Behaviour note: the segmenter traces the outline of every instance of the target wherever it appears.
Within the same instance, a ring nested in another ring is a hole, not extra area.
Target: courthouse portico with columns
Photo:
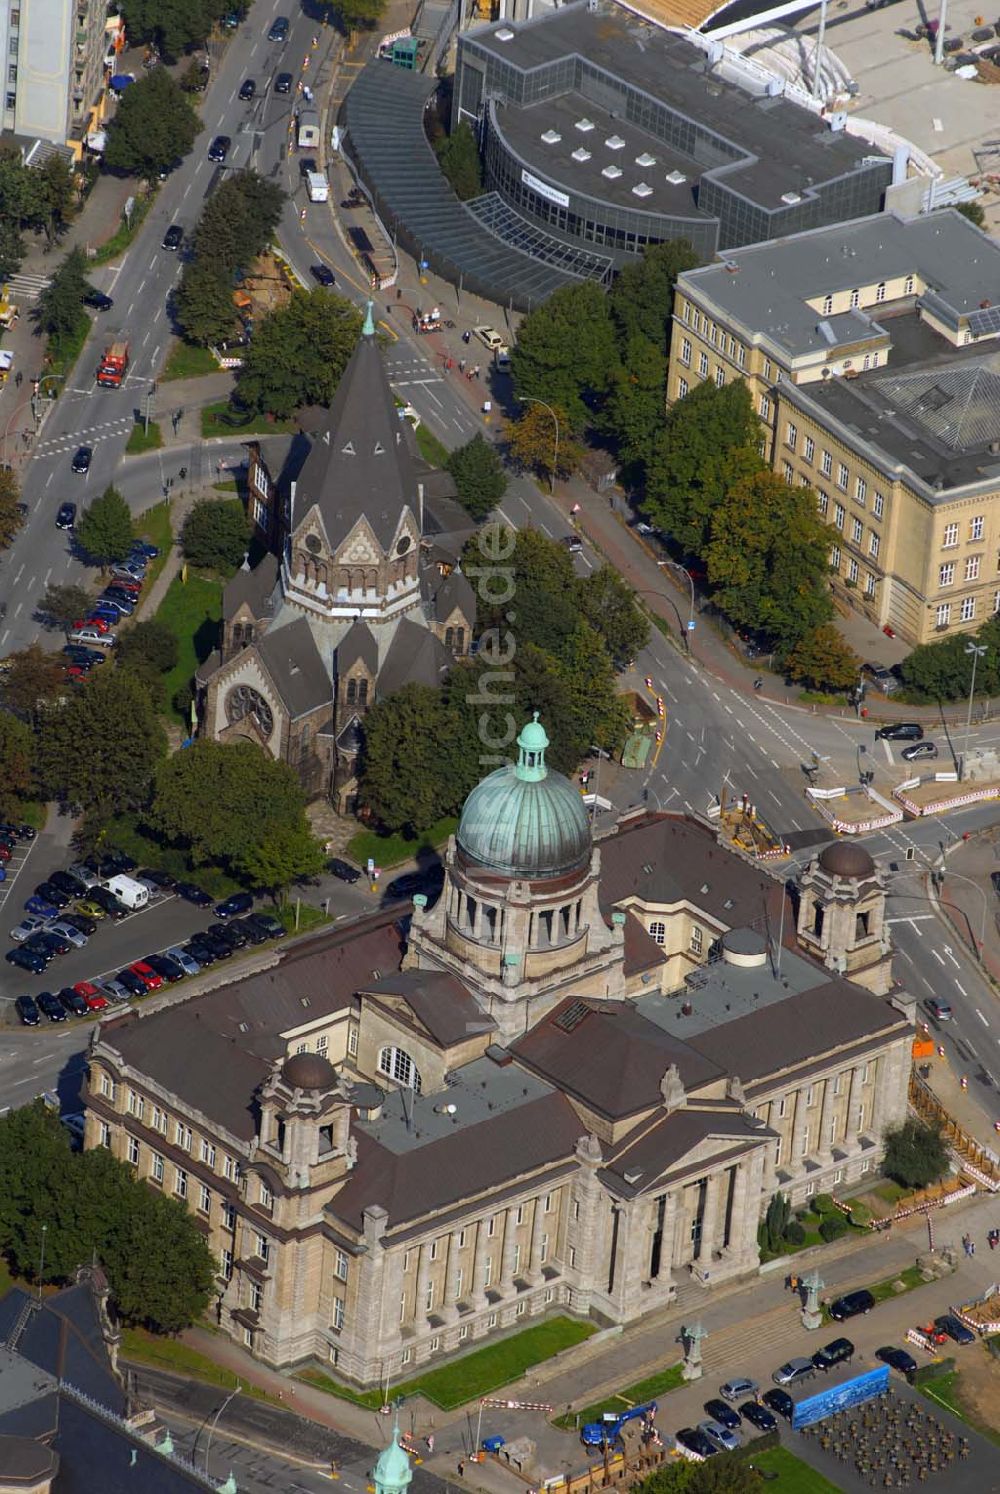
[[[893,982],[883,925],[884,887],[875,863],[858,847],[829,846],[814,859],[798,890],[719,844],[715,828],[686,816],[636,814],[596,839],[579,792],[546,764],[547,734],[536,719],[522,729],[517,762],[490,775],[471,794],[445,856],[445,887],[433,908],[418,896],[408,918],[398,906],[283,951],[272,968],[155,1012],[136,1011],[101,1023],[90,1047],[85,1144],[108,1146],[153,1186],[187,1201],[219,1262],[218,1324],[270,1365],[319,1363],[357,1384],[378,1384],[554,1309],[621,1324],[758,1269],[758,1223],[777,1188],[797,1203],[878,1170],[886,1128],[904,1118],[914,1004]]]

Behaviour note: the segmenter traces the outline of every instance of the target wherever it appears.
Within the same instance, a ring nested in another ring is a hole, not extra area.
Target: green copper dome
[[[581,795],[566,777],[547,768],[544,758],[549,741],[536,715],[524,727],[518,739],[518,762],[493,772],[472,791],[465,804],[455,840],[464,854],[487,870],[508,876],[530,879],[560,877],[587,864],[591,850],[591,828]]]
[[[373,1472],[373,1481],[377,1494],[401,1494],[409,1486],[413,1475],[409,1457],[399,1444],[399,1429],[398,1419],[394,1426],[391,1442],[380,1454]]]

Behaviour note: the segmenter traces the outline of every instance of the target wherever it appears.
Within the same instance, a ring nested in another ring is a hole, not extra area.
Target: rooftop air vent
[[[554,145],[560,142],[562,138],[559,132],[551,128],[542,133],[541,138],[542,142],[550,145]]]
[[[786,193],[782,194],[781,201],[788,206],[798,205],[802,200],[801,194],[791,191]]]
[[[624,139],[616,134],[606,139],[605,144],[607,148],[615,151],[623,149],[625,145]]]
[[[666,175],[666,182],[672,185],[683,185],[687,179],[685,174],[676,169],[674,169]]]
[[[591,159],[591,152],[582,147],[579,147],[572,152],[572,158],[578,162],[583,163]]]
[[[632,188],[633,194],[641,198],[645,198],[651,195],[653,190],[646,182],[641,182]]]
[[[609,179],[615,179],[621,177],[622,173],[621,169],[615,165],[609,165],[603,168],[602,174]]]
[[[635,163],[642,168],[650,168],[656,164],[656,158],[647,152],[644,152],[635,158]]]
[[[506,26],[495,32],[496,40],[506,43],[514,39],[515,34],[514,30]]]
[[[575,123],[575,128],[582,133],[588,133],[595,128],[595,124],[586,117],[583,117]]]

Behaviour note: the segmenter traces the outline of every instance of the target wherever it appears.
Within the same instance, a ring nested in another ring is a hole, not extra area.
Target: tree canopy
[[[507,476],[501,459],[495,447],[478,432],[468,443],[453,450],[449,455],[446,465],[455,482],[459,501],[474,520],[483,520],[501,500],[507,488]]]
[[[511,459],[522,468],[546,476],[551,484],[556,477],[569,475],[582,457],[582,446],[573,433],[572,427],[564,409],[560,406],[526,402],[519,416],[507,429],[508,447]]]
[[[194,259],[186,264],[175,293],[174,307],[180,329],[188,342],[205,347],[220,343],[232,336],[236,326],[236,318],[230,279],[219,271],[218,267],[208,260]]]
[[[119,668],[133,668],[148,669],[160,674],[166,674],[177,665],[179,654],[178,638],[169,626],[155,618],[134,623],[120,638],[116,650],[116,661]]]
[[[938,1180],[949,1168],[949,1155],[947,1143],[940,1129],[926,1124],[915,1117],[909,1117],[900,1125],[886,1131],[883,1171],[905,1187],[923,1188]]]
[[[83,810],[93,822],[103,823],[117,814],[146,804],[157,765],[166,755],[167,739],[145,683],[130,670],[105,667],[98,670],[61,705],[47,712],[38,741],[39,774],[52,795]]]
[[[602,638],[617,671],[623,670],[647,644],[649,637],[649,623],[637,607],[635,593],[618,571],[605,563],[600,569],[576,581],[576,601],[582,616]]]
[[[157,66],[123,92],[113,116],[108,123],[104,162],[108,168],[154,181],[159,173],[190,152],[202,125],[190,99],[166,68]]]
[[[16,475],[11,469],[3,468],[0,471],[0,549],[8,548],[25,522],[24,516],[20,510],[20,490]]]
[[[24,254],[23,230],[28,227],[44,231],[51,245],[65,228],[75,208],[76,192],[72,167],[59,155],[50,156],[38,167],[26,167],[19,148],[12,142],[2,141],[0,145],[0,282],[19,270]]]
[[[62,698],[67,690],[63,659],[35,644],[31,644],[25,649],[7,656],[5,672],[0,679],[0,703],[23,720],[36,725],[42,711]]]
[[[250,537],[250,528],[242,502],[238,499],[222,499],[204,498],[196,501],[185,519],[181,539],[184,556],[194,565],[216,571],[225,576],[232,575],[244,561]]]
[[[16,815],[21,801],[29,795],[33,781],[34,751],[34,738],[29,724],[7,711],[0,711],[0,817],[7,821]]]
[[[134,541],[131,513],[120,491],[109,485],[99,497],[85,510],[78,520],[75,529],[76,539],[80,547],[89,558],[103,569],[127,556]]]
[[[248,169],[232,172],[206,201],[193,237],[191,255],[184,267],[175,298],[176,318],[186,340],[204,347],[228,339],[236,328],[236,315],[232,295],[239,273],[246,270],[269,245],[280,218],[286,194],[277,184]]]
[[[244,357],[236,392],[237,402],[246,408],[286,419],[302,404],[328,405],[360,335],[361,317],[350,302],[319,287],[311,291],[295,290],[288,305],[277,309],[260,322]]]
[[[40,293],[37,304],[32,312],[32,317],[40,331],[57,341],[73,337],[87,320],[82,304],[84,296],[88,288],[87,277],[88,264],[83,249],[77,246],[70,250],[55,270],[48,284]]]
[[[440,136],[435,142],[434,148],[442,171],[458,197],[463,201],[471,199],[483,193],[482,166],[478,143],[472,126],[466,121],[461,121],[451,133]]]
[[[785,662],[787,673],[791,679],[815,690],[845,690],[857,684],[861,661],[832,623],[824,623],[814,629],[803,634],[793,646]]]
[[[510,359],[516,400],[540,399],[564,412],[567,438],[573,433],[580,434],[591,422],[617,361],[616,339],[606,294],[595,282],[587,280],[557,290],[523,320]]]
[[[901,663],[900,672],[904,684],[917,700],[944,701],[968,698],[972,683],[972,656],[965,651],[970,638],[987,649],[986,654],[977,660],[976,685],[978,691],[988,696],[1000,691],[1000,616],[993,616],[985,621],[974,634],[959,632],[937,641],[917,646]]]
[[[38,604],[38,611],[47,622],[55,626],[68,627],[76,620],[87,617],[93,594],[85,587],[76,583],[50,583]]]
[[[168,58],[175,58],[185,51],[206,41],[214,23],[224,15],[230,7],[226,0],[125,0],[123,7],[130,40],[153,43]]]

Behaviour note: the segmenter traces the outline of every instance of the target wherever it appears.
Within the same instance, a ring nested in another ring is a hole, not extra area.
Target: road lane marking
[[[941,955],[939,954],[937,950],[932,950],[931,952],[934,957],[943,967],[945,962]]]
[[[989,1026],[988,1020],[977,1006],[976,1010],[976,1014],[982,1022],[984,1026]]]

